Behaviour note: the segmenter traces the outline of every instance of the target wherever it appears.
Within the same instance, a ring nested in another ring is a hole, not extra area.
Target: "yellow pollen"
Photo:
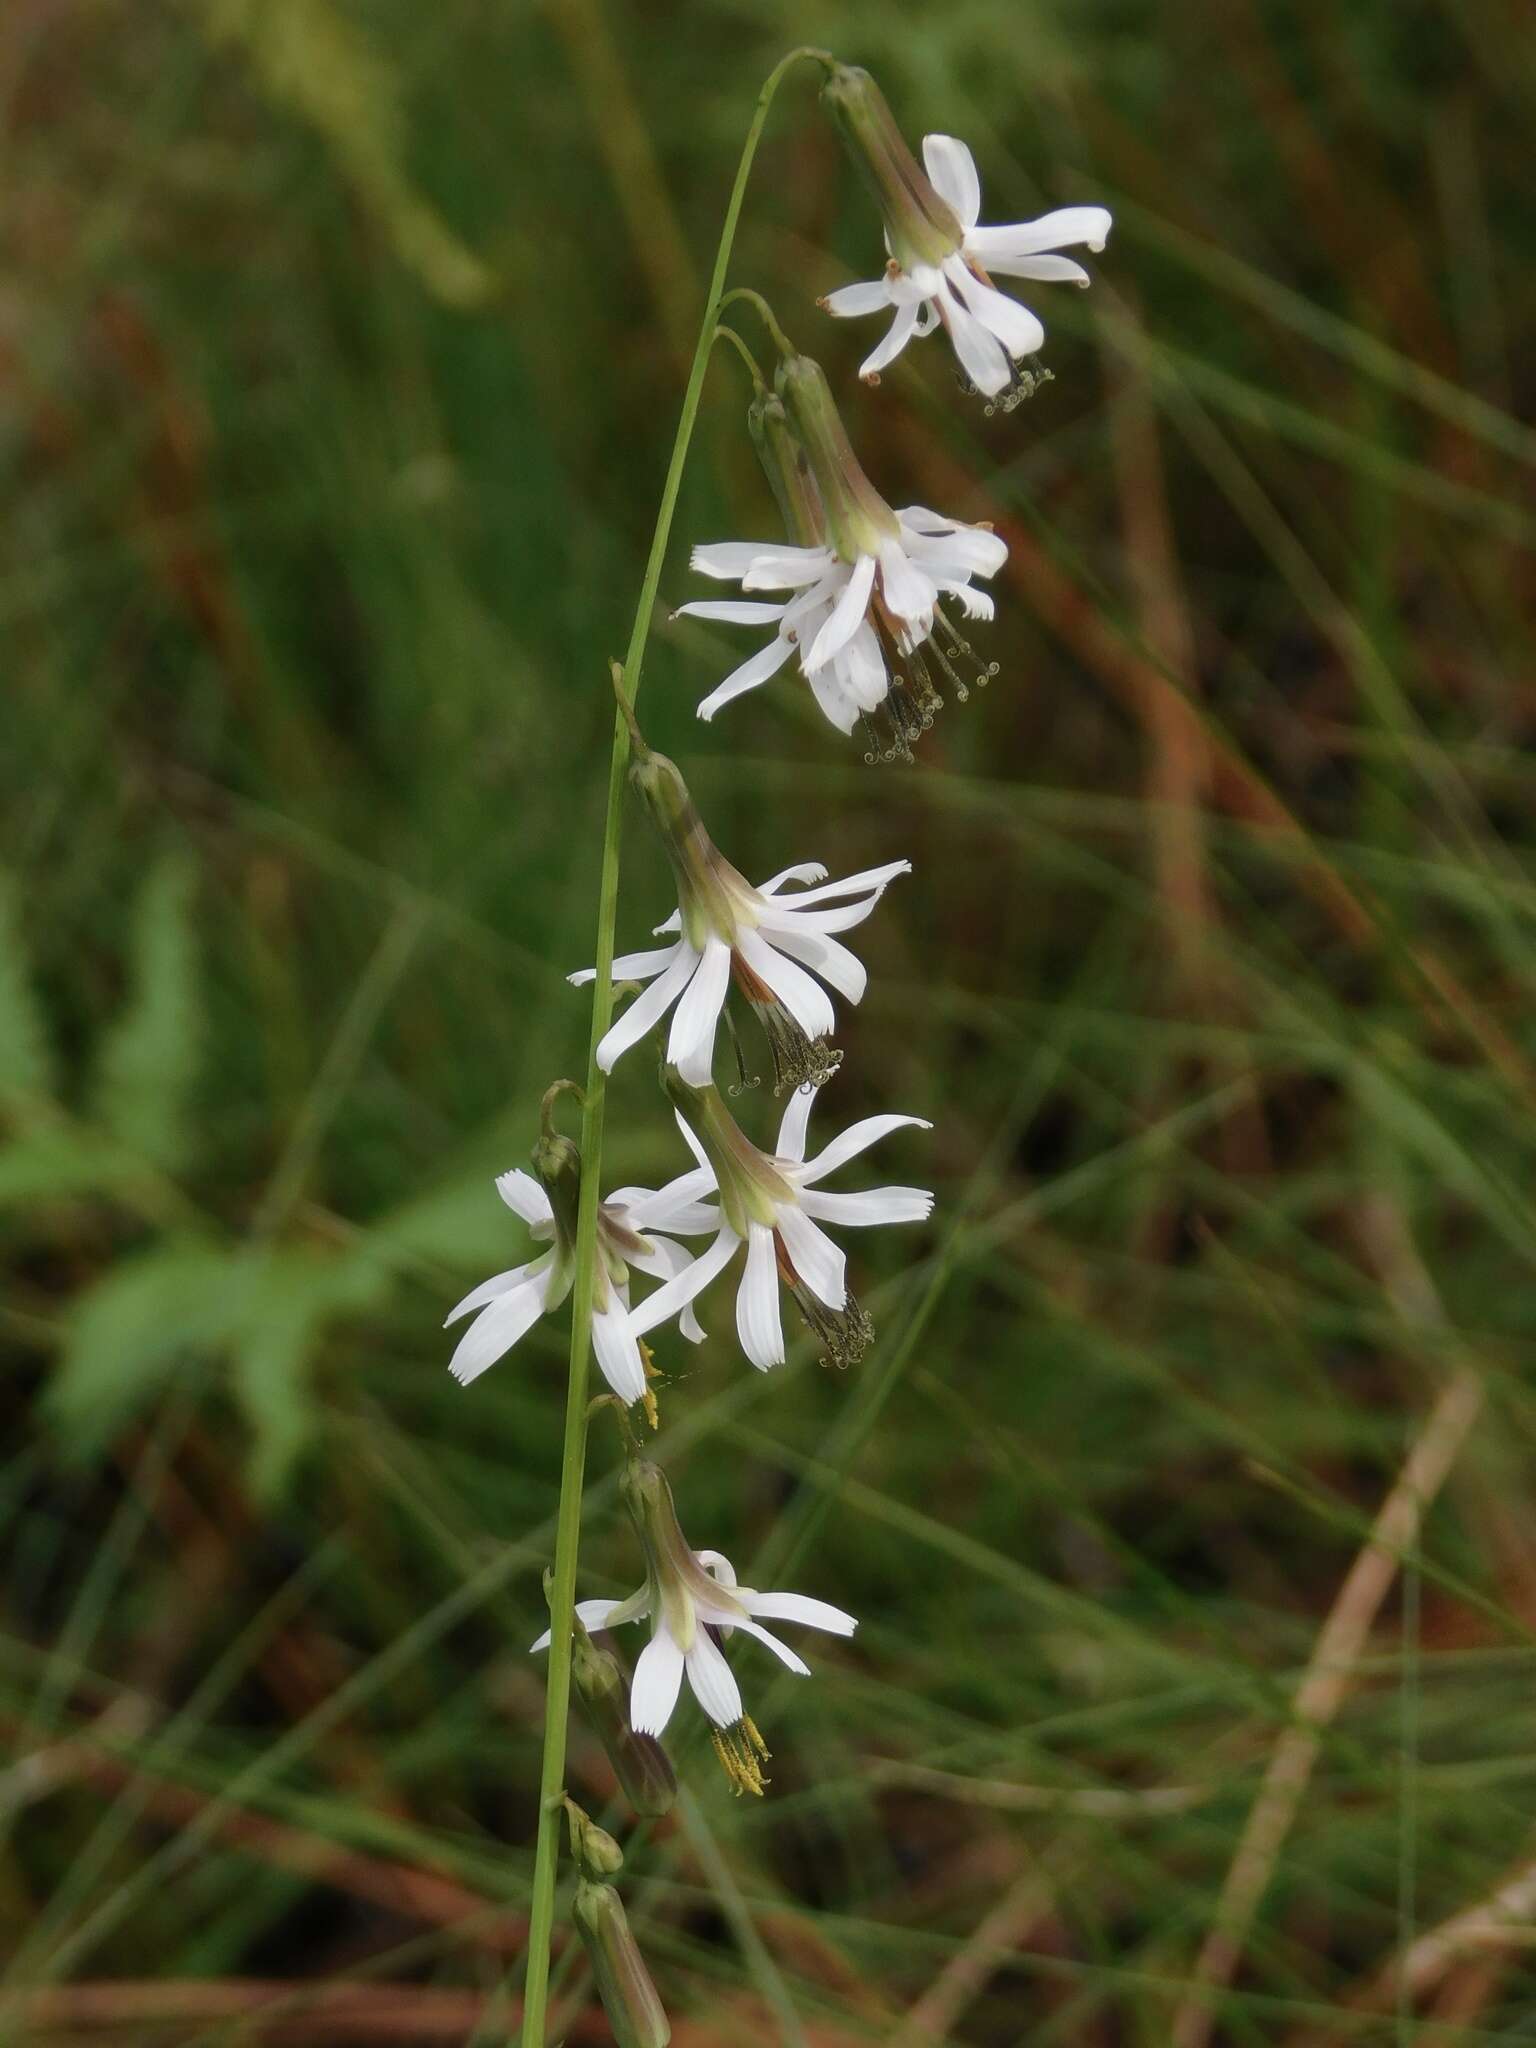
[[[737,1797],[746,1792],[761,1798],[767,1782],[760,1767],[760,1760],[767,1760],[770,1754],[759,1731],[749,1717],[745,1717],[727,1729],[712,1728],[712,1742],[718,1759]]]

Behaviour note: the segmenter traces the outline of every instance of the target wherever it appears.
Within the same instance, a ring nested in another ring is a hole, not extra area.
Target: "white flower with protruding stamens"
[[[895,513],[900,534],[849,564],[829,546],[817,548],[749,542],[696,545],[690,560],[695,572],[740,583],[743,591],[787,590],[795,593],[781,602],[696,600],[679,607],[680,614],[726,623],[774,625],[774,638],[700,701],[697,715],[710,720],[725,703],[766,681],[794,655],[824,714],[841,731],[851,734],[859,718],[877,710],[925,642],[962,697],[967,686],[951,661],[971,657],[971,649],[947,620],[938,600],[952,595],[971,620],[993,617],[992,598],[971,586],[972,577],[992,577],[1007,559],[1007,544],[989,528],[948,519],[916,505]],[[931,722],[931,708],[919,683],[905,727]]]
[[[745,1266],[737,1297],[737,1332],[747,1358],[762,1371],[779,1364],[785,1356],[779,1289],[786,1285],[808,1326],[826,1347],[822,1362],[842,1366],[859,1360],[873,1335],[873,1323],[847,1288],[844,1253],[820,1226],[825,1222],[851,1228],[926,1220],[934,1200],[928,1190],[897,1185],[859,1193],[826,1192],[818,1183],[882,1137],[901,1127],[931,1128],[923,1118],[889,1114],[858,1121],[808,1162],[805,1157],[807,1126],[816,1090],[797,1090],[784,1114],[774,1155],[764,1154],[744,1136],[714,1086],[694,1088],[670,1066],[662,1077],[677,1109],[679,1127],[718,1191],[720,1211],[714,1243],[635,1311],[632,1324],[639,1335],[693,1301],[746,1248]]]
[[[923,158],[928,181],[958,222],[959,241],[948,253],[928,252],[938,260],[900,260],[894,252],[881,279],[847,286],[828,294],[820,303],[837,317],[860,317],[891,309],[895,316],[884,338],[861,366],[860,375],[873,382],[912,340],[944,326],[965,375],[978,392],[992,399],[1006,392],[1005,410],[1033,388],[1033,380],[1021,376],[1015,365],[1040,350],[1046,333],[1036,314],[992,285],[992,274],[1049,282],[1091,283],[1086,269],[1058,251],[1078,244],[1102,251],[1112,224],[1108,210],[1095,206],[1062,207],[1026,223],[978,226],[981,201],[980,181],[970,149],[955,137],[934,133],[923,140]],[[888,227],[887,249],[894,248]]]
[[[669,1238],[656,1234],[659,1225],[693,1235],[715,1227],[715,1212],[699,1199],[713,1191],[713,1176],[697,1169],[654,1191],[638,1187],[622,1188],[600,1205],[591,1330],[593,1350],[607,1382],[626,1405],[645,1397],[646,1375],[630,1307],[629,1268],[666,1280],[688,1269],[690,1254]],[[561,1306],[574,1282],[574,1187],[564,1188],[567,1172],[556,1178],[557,1193],[570,1193],[569,1216],[562,1216],[539,1180],[518,1168],[498,1177],[495,1185],[504,1202],[527,1224],[534,1239],[554,1240],[551,1249],[530,1262],[492,1277],[471,1291],[445,1318],[445,1327],[476,1310],[476,1319],[460,1340],[448,1368],[461,1384],[468,1384],[507,1353],[539,1318]],[[694,1343],[705,1335],[690,1307],[680,1316],[681,1333]]]
[[[630,1722],[636,1733],[661,1736],[673,1714],[684,1675],[713,1726],[717,1754],[739,1789],[761,1792],[763,1781],[757,1762],[768,1753],[743,1705],[740,1689],[719,1644],[737,1628],[765,1643],[790,1671],[809,1677],[809,1668],[796,1652],[761,1624],[766,1620],[789,1621],[847,1637],[856,1632],[856,1618],[827,1603],[795,1593],[759,1591],[739,1584],[729,1559],[715,1550],[692,1551],[679,1525],[670,1485],[654,1462],[631,1457],[619,1485],[640,1536],[647,1562],[647,1581],[627,1599],[578,1601],[575,1611],[587,1630],[611,1629],[649,1617],[652,1635],[636,1664],[631,1687]],[[549,1645],[548,1629],[530,1647],[534,1653]]]
[[[673,762],[638,743],[632,776],[662,831],[679,889],[679,909],[655,931],[679,933],[668,946],[615,958],[612,977],[650,983],[608,1030],[597,1047],[597,1063],[606,1072],[672,1010],[667,1057],[692,1083],[707,1083],[711,1077],[717,1027],[732,980],[762,1023],[771,1048],[778,1088],[828,1078],[842,1057],[828,1043],[835,1016],[823,982],[855,1004],[862,998],[868,975],[855,955],[832,936],[866,919],[891,879],[911,870],[904,859],[830,883],[819,864],[798,864],[755,889],[713,846]],[[594,970],[582,969],[567,977],[578,986],[593,979]]]

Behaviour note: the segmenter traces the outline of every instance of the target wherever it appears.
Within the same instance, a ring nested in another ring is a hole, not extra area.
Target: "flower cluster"
[[[911,863],[900,857],[834,881],[819,862],[800,862],[755,885],[719,850],[674,762],[645,743],[622,684],[618,702],[629,727],[630,783],[667,852],[677,904],[653,930],[660,943],[613,959],[611,980],[627,1000],[594,1049],[599,1077],[649,1039],[689,1164],[660,1187],[622,1186],[600,1200],[573,1143],[553,1127],[562,1082],[548,1093],[531,1170],[503,1173],[496,1190],[543,1249],[467,1293],[447,1321],[473,1316],[450,1361],[455,1379],[472,1382],[571,1295],[590,1307],[591,1351],[621,1412],[627,1449],[620,1486],[644,1559],[644,1583],[627,1598],[578,1601],[571,1636],[573,1683],[638,1810],[663,1812],[676,1786],[660,1742],[687,1678],[734,1788],[760,1794],[767,1751],[723,1647],[740,1630],[802,1677],[809,1667],[765,1624],[784,1621],[847,1637],[855,1618],[815,1597],[743,1586],[724,1554],[688,1545],[665,1474],[638,1450],[630,1412],[638,1403],[655,1427],[658,1372],[650,1347],[670,1325],[695,1346],[705,1341],[698,1312],[711,1285],[734,1268],[736,1342],[748,1363],[766,1373],[785,1362],[784,1297],[794,1304],[825,1366],[855,1366],[872,1342],[873,1320],[851,1290],[841,1231],[924,1222],[933,1197],[922,1187],[835,1188],[826,1184],[870,1146],[925,1120],[893,1112],[862,1118],[811,1150],[810,1115],[843,1064],[838,1010],[861,1002],[867,969],[843,936],[868,920]],[[779,356],[770,383],[733,330],[754,377],[747,426],[785,527],[781,540],[703,542],[691,550],[691,568],[741,594],[684,602],[673,616],[765,630],[768,638],[697,705],[704,720],[793,664],[828,722],[847,735],[863,725],[869,758],[907,758],[947,692],[960,698],[998,673],[966,636],[995,612],[986,584],[1006,566],[1008,545],[990,526],[886,502],[857,459],[822,366],[790,344],[768,307],[757,300]],[[950,135],[927,135],[918,164],[869,74],[811,52],[824,67],[822,97],[882,208],[887,262],[880,278],[831,291],[819,304],[839,318],[889,312],[891,324],[860,370],[872,385],[912,340],[945,329],[967,390],[1007,413],[1049,376],[1036,360],[1045,332],[1037,314],[997,288],[993,276],[1087,285],[1087,273],[1063,248],[1103,248],[1111,221],[1102,207],[1070,206],[1017,225],[980,226],[980,180],[969,149]],[[606,2002],[630,2010],[633,2039],[663,2040],[665,2024],[608,1879],[621,1861],[617,1845],[567,1801],[579,1867],[578,1916]],[[723,1040],[749,1086],[737,1018],[760,1030],[784,1108],[769,1151],[746,1134],[716,1081]],[[651,1632],[628,1680],[612,1652],[587,1636],[646,1620]]]

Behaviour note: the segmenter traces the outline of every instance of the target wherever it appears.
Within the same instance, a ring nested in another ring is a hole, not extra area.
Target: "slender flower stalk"
[[[745,189],[767,115],[782,78],[802,58],[829,65],[827,53],[802,46],[787,54],[765,80],[748,128],[724,219],[620,682],[621,709],[615,715],[599,890],[591,1035],[582,1129],[582,1166],[577,1220],[568,1381],[551,1604],[551,1650],[547,1683],[538,1831],[531,1889],[522,2032],[522,2048],[544,2048],[559,1829],[569,1707],[574,1602],[585,1456],[589,1342],[595,1295],[605,1075],[595,1056],[610,1022],[613,994],[612,970],[623,796],[629,734],[621,706],[634,703],[687,452],[691,441]]]

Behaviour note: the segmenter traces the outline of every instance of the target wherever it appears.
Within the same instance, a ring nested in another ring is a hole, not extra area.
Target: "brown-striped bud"
[[[578,1882],[573,1902],[573,1917],[587,1953],[600,1997],[618,2048],[666,2048],[672,2037],[669,2022],[631,1931],[619,1893],[611,1884],[594,1882],[584,1876]]]
[[[656,1819],[670,1811],[677,1794],[676,1777],[668,1755],[657,1737],[637,1733],[629,1723],[629,1681],[615,1656],[592,1642],[579,1617],[575,1617],[572,1653],[572,1683],[586,1715],[612,1765],[622,1790],[637,1814]]]

